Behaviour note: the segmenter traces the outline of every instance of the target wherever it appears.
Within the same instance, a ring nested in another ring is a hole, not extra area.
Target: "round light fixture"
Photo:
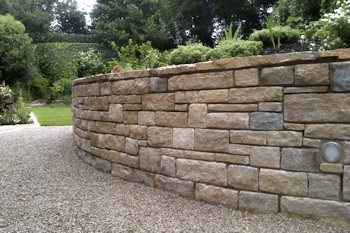
[[[327,142],[321,145],[321,153],[324,159],[328,162],[333,163],[337,162],[341,159],[342,155],[342,149],[341,145],[335,142]]]

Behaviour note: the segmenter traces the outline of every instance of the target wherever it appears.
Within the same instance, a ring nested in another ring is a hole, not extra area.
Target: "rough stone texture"
[[[156,185],[156,187],[167,191],[175,193],[181,196],[190,198],[194,198],[194,182],[190,181],[180,180],[180,179],[168,177],[160,175],[156,175],[155,179]]]
[[[297,65],[295,68],[295,85],[301,86],[306,85],[311,85],[309,86],[316,85],[327,85],[330,83],[329,80],[329,65],[327,64],[310,64],[306,65],[302,64],[304,65]]]
[[[202,152],[194,151],[185,151],[184,154],[184,158],[199,160],[211,161],[215,161],[215,153]]]
[[[207,151],[224,152],[228,152],[229,138],[229,131],[223,130],[219,130],[199,129],[195,129],[195,148],[196,150]]]
[[[173,131],[173,146],[174,148],[185,149],[193,150],[194,148],[194,129],[188,128],[174,128]]]
[[[344,62],[342,63],[334,63],[330,65],[330,77],[331,81],[332,91],[338,92],[345,91],[350,91],[350,63],[348,62]]]
[[[84,105],[83,109],[94,110],[96,110],[107,111],[109,106],[107,97],[90,97],[86,99],[85,98]]]
[[[259,178],[259,187],[261,191],[269,192],[278,194],[282,194],[300,196],[307,196],[308,192],[308,178],[306,173],[296,172],[291,172],[280,170],[260,169]]]
[[[188,110],[188,104],[175,104],[175,106],[174,110],[177,111],[187,112]]]
[[[202,128],[206,128],[207,122],[207,105],[205,104],[191,104],[189,107],[188,122],[188,126],[191,127]]]
[[[140,104],[142,103],[141,96],[139,95],[124,95],[126,96],[122,96],[123,98],[123,102],[121,103],[128,104]]]
[[[350,214],[349,216],[350,208],[350,203],[344,203],[333,201],[320,200],[316,199],[297,197],[289,197],[283,196],[285,197],[281,197],[281,211],[283,212],[305,216],[311,216],[341,219],[346,221],[350,221]]]
[[[350,166],[344,166],[344,170],[343,183],[343,198],[348,201],[350,201]]]
[[[303,146],[308,147],[310,147],[319,148],[321,144],[321,140],[317,139],[315,139],[303,138]]]
[[[283,90],[285,94],[292,94],[309,93],[324,93],[328,92],[329,88],[328,86],[317,86],[313,87],[287,87]]]
[[[350,164],[350,143],[349,141],[345,141],[344,146],[344,158],[343,163],[346,164]]]
[[[112,93],[112,86],[110,82],[103,82],[105,83],[101,83],[100,86],[100,94],[103,95],[111,95]]]
[[[116,134],[116,125],[115,123],[107,122],[95,122],[92,129],[93,132],[107,134]]]
[[[157,126],[172,127],[187,127],[187,118],[188,114],[187,113],[179,112],[156,112],[155,115],[155,123]]]
[[[227,89],[223,89],[221,90],[209,90],[199,91],[199,102],[206,103],[223,103],[228,102],[228,91]]]
[[[130,168],[130,167],[117,164],[113,164],[112,169],[112,175],[124,180],[131,182],[141,183],[151,187],[155,187],[155,177],[153,174],[146,172]]]
[[[238,191],[223,188],[209,185],[201,184],[197,183],[195,187],[195,199],[201,201],[202,201],[216,205],[220,205],[225,206],[232,209],[237,209],[238,207]]]
[[[155,125],[155,113],[150,111],[139,111],[138,114],[138,124],[141,125],[151,126]]]
[[[144,110],[148,110],[155,111],[157,110],[162,111],[169,111],[174,110],[174,94],[172,93],[165,93],[163,94],[147,94],[142,96],[142,109]]]
[[[124,111],[123,114],[123,123],[126,124],[137,124],[138,122],[138,113],[135,111]]]
[[[177,177],[182,179],[189,180],[197,182],[201,182],[208,183],[216,185],[225,186],[227,185],[227,177],[226,164],[222,163],[211,162],[191,160],[187,159],[177,159],[176,163],[177,169]]]
[[[249,158],[249,156],[241,155],[226,154],[216,153],[215,156],[215,160],[219,162],[224,162],[233,164],[237,164],[248,165],[250,161]]]
[[[287,148],[283,148],[282,151],[282,160],[281,165],[283,169],[287,170],[296,171],[315,172],[319,172],[319,168],[320,164],[319,159],[320,159],[319,150],[317,149],[307,149]]]
[[[126,111],[137,111],[142,109],[142,108],[141,104],[124,104],[123,106],[123,110]]]
[[[138,154],[139,150],[138,141],[130,138],[126,138],[125,152],[129,154],[136,155]]]
[[[230,142],[236,144],[241,144],[260,145],[266,145],[267,143],[266,132],[261,131],[241,130],[231,130],[230,133]]]
[[[113,135],[105,134],[99,134],[91,140],[91,146],[92,146],[103,149],[108,149],[124,152],[125,148],[125,137]]]
[[[147,134],[148,144],[149,146],[160,147],[171,147],[172,145],[172,131],[174,131],[170,128],[158,127],[148,127],[147,130]]]
[[[110,121],[117,122],[123,122],[123,108],[121,104],[110,104],[109,107],[109,113],[108,111],[109,116],[108,117]]]
[[[175,92],[175,103],[197,103],[199,100],[199,92],[197,91],[177,91],[179,92]]]
[[[208,107],[208,111],[213,112],[253,112],[258,110],[258,105],[256,104],[209,104]]]
[[[242,191],[240,191],[239,196],[239,210],[248,211],[256,213],[260,213],[267,214],[273,213],[274,214],[279,212],[279,199],[277,195],[274,195],[261,193]]]
[[[230,88],[234,86],[233,79],[233,71],[223,71],[225,72],[207,73],[203,73],[184,75],[180,75],[171,77],[168,82],[168,91],[185,90],[194,90],[207,89],[211,89]]]
[[[136,139],[143,140],[147,139],[147,127],[145,126],[134,125],[130,125],[130,137]]]
[[[302,146],[303,136],[301,132],[285,131],[269,131],[271,132],[267,132],[267,142],[269,146]]]
[[[164,155],[177,158],[183,158],[184,156],[184,150],[171,149],[167,148],[161,148],[161,154]]]
[[[160,149],[150,148],[145,147],[141,147],[140,150],[139,154],[140,160],[140,168],[143,170],[154,173],[160,173],[161,169],[161,153]]]
[[[339,139],[350,140],[350,125],[348,124],[313,124],[311,125],[306,125],[305,132],[304,136],[307,137],[313,138],[330,139]]]
[[[328,94],[308,94],[286,95],[284,103],[284,110],[285,120],[291,122],[322,122],[329,123],[333,122],[337,123],[342,122],[340,123],[350,122],[350,110],[348,107],[350,104],[350,94]]]
[[[316,174],[310,173],[308,174],[309,186],[309,196],[315,198],[324,199],[339,200],[340,194],[340,188],[341,184],[339,175],[325,174]]]
[[[250,114],[250,127],[251,129],[260,130],[279,130],[283,129],[283,115],[278,113],[260,112],[255,112]]]
[[[248,167],[249,166],[230,165],[228,168],[227,173],[228,179],[227,177],[228,183],[228,185],[240,190],[243,189],[243,190],[247,190],[258,191],[259,183],[259,172],[258,168]]]
[[[252,146],[248,145],[232,144],[230,144],[229,147],[229,152],[230,154],[243,155],[250,155],[251,150]]]
[[[111,173],[112,167],[112,166],[111,162],[100,158],[95,157],[93,160],[92,166],[96,169],[102,172],[107,173]]]
[[[331,173],[342,174],[343,172],[343,165],[341,164],[325,163],[321,163],[320,168],[321,171],[325,173]]]
[[[253,166],[261,167],[276,168],[280,168],[280,163],[281,157],[280,148],[278,147],[252,147],[250,151],[250,164]]]
[[[267,112],[282,112],[282,103],[278,102],[262,102],[264,103],[259,103],[259,111],[264,112],[264,111]]]
[[[305,127],[305,125],[304,124],[288,123],[284,123],[284,128],[288,130],[303,131],[304,131]]]
[[[239,70],[235,71],[234,75],[235,79],[235,85],[241,87],[251,86],[255,86],[259,85],[259,82],[258,69],[254,68],[250,69]]]
[[[283,96],[282,88],[280,87],[254,87],[252,88],[238,88],[230,89],[228,93],[230,103],[251,103],[266,102],[281,101]]]
[[[208,114],[207,115],[207,126],[208,128],[239,129],[248,129],[249,127],[249,114],[247,113],[210,113]]]
[[[117,163],[131,167],[135,168],[139,168],[140,166],[140,158],[137,156],[132,156],[125,153],[120,153],[112,151],[110,153],[110,157],[114,156],[114,160],[113,162]]]
[[[264,85],[286,85],[293,84],[294,82],[294,67],[292,66],[279,66],[281,67],[263,68],[261,71],[261,84]]]
[[[169,81],[165,78],[153,77],[150,78],[149,87],[149,91],[150,93],[155,92],[163,92],[167,91],[167,81]]]
[[[92,83],[94,84],[81,85],[77,85],[75,90],[75,94],[77,97],[88,96],[95,96],[100,94],[100,84],[98,83]]]
[[[130,136],[130,126],[128,125],[120,124],[116,124],[115,130],[117,135],[124,136],[128,136],[126,137]]]
[[[173,176],[173,178],[176,174],[176,165],[175,167],[176,161],[174,157],[166,156],[161,156],[161,173],[168,176]]]
[[[147,78],[139,78],[141,79],[131,80],[123,80],[117,81],[112,83],[112,93],[118,95],[126,95],[143,94],[148,93],[149,79]]]

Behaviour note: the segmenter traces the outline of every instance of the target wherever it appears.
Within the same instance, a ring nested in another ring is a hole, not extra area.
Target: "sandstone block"
[[[116,163],[117,163],[131,167],[135,168],[139,168],[140,166],[140,158],[137,156],[132,156],[125,153],[116,153],[115,158],[116,156]],[[110,153],[112,154],[116,152],[111,151]]]
[[[350,122],[350,109],[346,107],[350,105],[350,93],[342,94],[336,94],[329,93],[325,94],[306,94],[290,95],[286,95],[285,98],[284,110],[285,120],[291,122],[307,122],[311,123],[315,122],[322,123],[320,122],[329,123],[333,122],[336,123],[343,123]]]
[[[346,164],[350,164],[350,143],[349,141],[345,141],[344,146],[344,158],[343,163]]]
[[[175,92],[175,103],[197,103],[199,100],[199,92],[197,91],[177,91],[179,92]]]
[[[101,149],[95,147],[91,147],[90,152],[93,158],[94,157],[99,157],[103,159],[108,160],[109,158],[109,150]],[[87,163],[91,165],[92,165],[92,161],[91,163]]]
[[[205,73],[191,74],[174,76],[169,79],[168,84],[168,91],[185,90],[191,90],[212,89],[229,88],[234,86],[233,79],[233,71],[225,71],[223,72]]]
[[[301,196],[307,196],[308,192],[308,179],[306,173],[296,172],[291,172],[279,170],[260,169],[259,178],[259,187],[261,191],[269,192],[273,193],[290,195]]]
[[[175,193],[181,196],[190,198],[194,198],[194,182],[190,181],[180,180],[180,179],[168,177],[160,175],[156,175],[155,182],[156,180],[156,187],[170,192]]]
[[[261,74],[261,83],[264,85],[286,85],[293,84],[294,82],[294,67],[292,66],[279,66],[281,67],[264,68],[262,69]]]
[[[305,137],[315,138],[334,139],[339,139],[350,140],[350,125],[348,124],[314,124],[310,125],[306,125],[305,132]]]
[[[112,93],[118,95],[128,95],[143,94],[148,93],[149,79],[147,78],[138,78],[140,79],[130,80],[120,80],[112,83]]]
[[[105,122],[95,122],[95,125],[94,123],[92,131],[99,133],[108,134],[116,134],[116,125],[115,123]]]
[[[179,111],[186,112],[188,111],[188,104],[175,104],[175,109],[174,107],[175,111]]]
[[[239,87],[251,86],[255,86],[259,85],[259,81],[258,70],[259,69],[254,68],[250,69],[238,70],[234,72],[235,81],[235,85]]]
[[[229,208],[236,209],[238,208],[238,191],[233,190],[209,185],[201,184],[197,183],[195,189],[195,199],[201,201],[202,201],[216,205],[220,205],[225,206]]]
[[[154,187],[155,185],[155,175],[146,172],[133,169],[129,167],[117,164],[113,164],[112,171],[112,175],[124,180],[131,182],[141,183],[146,185],[149,186]]]
[[[266,102],[281,101],[283,96],[282,88],[280,87],[254,87],[250,88],[238,88],[230,89],[228,93],[229,99],[229,103],[251,103]]]
[[[303,136],[301,132],[285,131],[269,131],[271,132],[267,132],[267,139],[268,145],[273,146],[302,146]]]
[[[121,159],[121,155],[119,155],[123,152],[121,152],[110,150],[106,150],[106,156],[105,160],[106,159],[113,163],[119,163],[119,162]]]
[[[127,138],[130,134],[130,126],[128,125],[120,124],[116,124],[115,130],[116,134],[122,136],[127,136]]]
[[[207,90],[199,91],[199,102],[206,103],[223,103],[228,102],[228,90],[226,89],[222,89],[220,90]]]
[[[305,125],[303,124],[287,123],[284,123],[284,128],[288,130],[303,131],[304,131],[305,127]]]
[[[343,172],[343,165],[341,164],[325,163],[321,163],[320,168],[321,171],[325,173],[333,173],[342,174]]]
[[[219,130],[199,129],[195,129],[195,150],[207,151],[222,152],[228,152],[229,140],[229,131],[223,130]]]
[[[283,90],[285,94],[292,94],[309,93],[324,93],[328,92],[329,89],[328,86],[316,86],[312,87],[287,87]]]
[[[108,98],[109,103],[112,104],[123,104],[124,102],[124,96],[122,95],[109,95]]]
[[[241,144],[260,145],[266,145],[267,143],[266,132],[261,131],[241,130],[231,130],[230,133],[230,139],[231,143],[237,144]]]
[[[130,125],[130,137],[134,139],[144,140],[147,139],[147,127],[145,126],[134,125]]]
[[[84,102],[84,109],[92,110],[96,110],[107,111],[109,107],[109,105],[107,97],[88,97]]]
[[[350,63],[348,62],[344,62],[340,63],[334,63],[330,65],[330,75],[332,90],[336,92],[341,92],[350,91]]]
[[[271,213],[275,214],[279,212],[279,200],[278,195],[274,195],[261,193],[242,191],[240,191],[239,196],[239,210],[247,211],[257,213],[261,213],[265,214],[267,213]]]
[[[181,179],[189,180],[197,182],[201,182],[208,183],[216,185],[225,186],[227,185],[227,177],[226,164],[222,163],[210,162],[204,161],[200,161],[185,159],[177,159],[176,163],[177,169],[177,177]]]
[[[222,162],[234,164],[239,164],[248,165],[249,163],[249,156],[240,155],[226,154],[216,153],[215,156],[215,161],[220,162]]]
[[[111,162],[97,157],[95,157],[91,160],[93,161],[92,165],[95,169],[105,173],[111,173],[112,167],[112,166]]]
[[[184,150],[180,150],[167,148],[161,148],[161,154],[164,155],[177,158],[183,158],[184,156]]]
[[[167,91],[167,81],[169,81],[165,78],[153,77],[150,78],[149,87],[149,91],[150,93],[155,92],[163,92]]]
[[[258,105],[256,104],[209,104],[208,107],[208,111],[211,112],[253,112],[258,110]]]
[[[173,146],[174,148],[185,149],[193,150],[194,148],[194,129],[188,128],[174,128],[173,131]]]
[[[135,111],[124,111],[123,114],[123,123],[126,124],[137,124],[138,122],[138,113]]]
[[[192,104],[189,106],[188,121],[188,126],[191,127],[202,128],[206,128],[207,122],[207,105],[205,104]]]
[[[214,161],[215,161],[215,153],[202,152],[194,151],[184,151],[184,158],[199,160]]]
[[[295,85],[303,86],[304,85],[329,85],[329,65],[327,64],[308,64],[306,65],[297,65],[295,68]]]
[[[247,113],[211,113],[207,114],[207,127],[214,128],[226,128],[233,129],[231,128],[238,129],[248,129],[249,127],[249,114]]]
[[[155,174],[154,174],[140,170],[134,169],[133,178],[132,182],[140,183],[150,187],[155,187]]]
[[[258,168],[251,167],[245,166],[234,165],[230,165],[228,168],[227,172],[228,180],[228,185],[240,190],[247,190],[258,191],[259,183],[259,172]]]
[[[303,146],[308,147],[310,147],[319,148],[321,144],[321,140],[317,139],[315,139],[303,138]]]
[[[138,114],[138,124],[141,125],[151,126],[155,125],[155,113],[151,111],[139,111]]]
[[[123,103],[126,104],[140,104],[142,103],[141,99],[141,95],[126,95],[121,97],[123,97]]]
[[[76,127],[74,127],[74,134],[75,134],[83,138],[87,138],[88,140],[90,133],[88,131],[82,130]]]
[[[248,145],[232,144],[230,144],[229,147],[229,152],[230,154],[243,155],[250,155],[252,146]]]
[[[283,148],[282,151],[282,160],[281,165],[283,169],[288,170],[296,171],[315,172],[319,172],[319,165],[320,167],[319,157],[320,157],[318,149],[309,149],[287,148]]]
[[[324,199],[339,200],[340,194],[340,188],[341,184],[340,182],[340,178],[338,175],[328,174],[316,174],[310,173],[308,174],[309,186],[309,196],[315,198]]]
[[[96,141],[94,140],[91,141],[92,144],[91,145],[98,148],[103,149],[109,149],[118,151],[123,152],[125,151],[125,137],[121,136],[105,134],[99,134]]]
[[[111,95],[112,91],[112,86],[110,82],[103,82],[105,83],[101,83],[100,86],[100,91],[101,95]]]
[[[278,147],[252,147],[251,149],[250,160],[250,164],[253,166],[261,167],[276,168],[280,168],[280,163],[281,157],[280,148]]]
[[[154,173],[160,173],[161,169],[161,156],[160,149],[150,148],[145,147],[141,147],[140,150],[139,154],[140,160],[140,168],[143,170]]]
[[[126,111],[138,111],[142,109],[142,108],[141,104],[124,104],[123,106],[123,110]]]
[[[156,112],[155,115],[155,123],[157,126],[172,127],[172,128],[177,127],[187,127],[187,120],[188,114],[183,112]]]
[[[121,104],[110,104],[109,108],[108,117],[109,120],[115,122],[123,122],[123,108]]]
[[[350,211],[350,203],[343,203],[336,201],[321,200],[308,198],[296,197],[292,197],[282,196],[281,199],[281,211],[287,213],[301,215],[306,216],[331,218],[340,219],[348,221],[350,220],[350,215],[348,214]]]
[[[348,201],[350,201],[350,166],[344,166],[344,170],[343,183],[343,198]]]
[[[264,112],[282,112],[282,103],[278,102],[261,102],[263,103],[259,103],[259,111]]]
[[[283,114],[276,113],[262,112],[255,112],[250,114],[250,128],[256,130],[279,130],[283,129]]]
[[[130,138],[126,138],[125,152],[132,155],[138,155],[139,150],[138,141]]]
[[[148,127],[147,130],[147,138],[149,146],[162,147],[172,147],[172,131],[174,131],[170,128],[158,127]]]
[[[147,94],[142,96],[142,108],[143,110],[160,111],[170,111],[174,110],[174,94],[172,93],[166,93],[162,94]]]
[[[161,156],[161,172],[162,174],[174,177],[176,174],[176,161],[174,157],[166,156]]]

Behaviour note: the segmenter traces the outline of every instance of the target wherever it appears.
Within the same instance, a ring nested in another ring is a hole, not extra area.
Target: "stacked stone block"
[[[225,59],[217,61],[116,74],[101,75],[75,80],[73,90],[74,139],[78,156],[97,169],[125,180],[163,189],[190,198],[235,209],[264,213],[286,212],[293,214],[327,217],[350,221],[350,64],[349,49],[323,53],[302,53]],[[336,141],[342,145],[343,157],[338,163],[326,163],[321,157],[319,148],[324,141]]]

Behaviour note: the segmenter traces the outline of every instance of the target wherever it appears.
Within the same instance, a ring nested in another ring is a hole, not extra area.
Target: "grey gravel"
[[[223,207],[210,205],[179,197],[173,194],[134,183],[125,182],[110,175],[102,173],[83,163],[74,153],[72,142],[72,127],[40,127],[26,129],[19,131],[0,134],[0,232],[345,232],[349,229],[343,229],[339,226],[332,226],[322,221],[291,218],[281,214],[275,215],[257,215],[231,210]]]

